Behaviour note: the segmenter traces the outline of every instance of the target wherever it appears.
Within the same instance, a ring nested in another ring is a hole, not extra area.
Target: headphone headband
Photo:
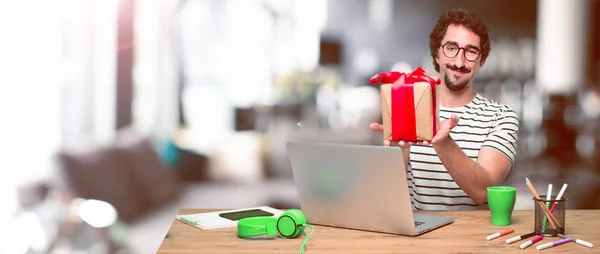
[[[256,236],[263,235],[271,236],[276,235],[276,230],[277,218],[275,217],[259,216],[261,217],[254,217],[246,218],[239,220],[237,224],[238,230],[238,236],[244,238]]]

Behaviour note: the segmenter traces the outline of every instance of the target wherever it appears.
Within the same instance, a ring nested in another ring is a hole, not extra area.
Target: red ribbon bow
[[[370,80],[370,84],[375,84],[380,82],[385,83],[392,83],[391,98],[391,108],[390,117],[391,115],[392,141],[401,140],[415,142],[417,141],[416,128],[416,121],[414,101],[414,89],[412,85],[416,82],[427,82],[431,85],[433,100],[432,114],[433,130],[433,137],[437,132],[437,121],[436,92],[435,85],[441,83],[440,79],[435,80],[431,77],[427,76],[423,68],[419,67],[409,74],[398,72],[385,72],[374,75]]]

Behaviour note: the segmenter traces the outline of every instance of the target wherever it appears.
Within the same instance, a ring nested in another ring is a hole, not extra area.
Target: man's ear
[[[479,68],[483,67],[485,63],[485,60],[481,61],[480,60],[479,67]]]

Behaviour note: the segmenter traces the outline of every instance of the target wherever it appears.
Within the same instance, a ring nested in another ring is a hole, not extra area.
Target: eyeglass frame
[[[447,42],[440,46],[440,47],[442,50],[443,55],[449,58],[453,58],[457,56],[462,48],[463,54],[463,56],[467,61],[474,62],[480,58],[481,54],[481,49],[478,48],[470,45],[463,47],[458,46],[455,42],[451,41],[447,41]],[[458,49],[455,55],[451,57],[446,54],[444,48],[444,47],[450,43],[455,45]],[[476,49],[478,53],[476,58],[472,60],[471,61],[468,57],[467,59],[466,52],[467,48],[474,49]]]

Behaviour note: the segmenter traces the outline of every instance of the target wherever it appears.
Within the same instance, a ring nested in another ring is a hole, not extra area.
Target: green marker
[[[180,219],[186,222],[196,225],[198,225],[197,221],[195,219],[182,216],[180,216]]]
[[[551,201],[552,185],[553,184],[549,184],[548,187],[548,189],[546,197],[548,201]],[[545,215],[543,219],[542,233],[545,233],[546,229],[547,218]],[[546,206],[549,210],[550,208],[550,202],[546,202]]]

